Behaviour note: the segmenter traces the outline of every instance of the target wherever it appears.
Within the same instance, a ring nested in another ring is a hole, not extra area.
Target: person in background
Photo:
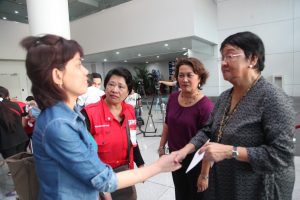
[[[24,116],[26,115],[26,113],[24,109],[26,105],[26,103],[19,100],[18,101],[18,97],[10,97],[10,101],[18,104],[18,105],[21,110],[21,115]]]
[[[133,86],[133,81],[131,73],[126,68],[116,68],[109,71],[106,76],[104,82],[105,94],[98,103],[90,105],[84,108],[83,113],[86,117],[86,123],[89,131],[90,131],[98,145],[98,153],[99,157],[104,163],[108,164],[116,171],[120,171],[128,169],[133,169],[134,162],[140,167],[144,166],[144,162],[140,153],[139,147],[136,140],[136,118],[133,106],[124,102],[125,98],[131,93]],[[133,189],[132,187],[133,192],[124,194],[128,189],[119,190],[111,194],[112,199],[137,199],[134,186]]]
[[[76,107],[76,99],[81,95],[85,93],[87,89],[87,76],[88,72],[81,62],[83,55],[83,51],[80,45],[74,40],[67,40],[61,37],[53,35],[47,35],[40,37],[26,37],[21,41],[21,45],[27,50],[26,61],[26,68],[27,74],[32,83],[32,92],[38,105],[41,110],[39,117],[37,118],[33,135],[33,143],[35,166],[37,175],[39,182],[39,199],[45,200],[49,199],[74,200],[94,200],[98,199],[99,191],[104,192],[112,192],[119,189],[133,185],[161,172],[172,171],[180,168],[180,164],[174,162],[175,154],[163,157],[151,165],[138,169],[115,173],[110,166],[104,163],[98,158],[97,151],[98,147],[85,125],[84,117]]]
[[[138,106],[141,106],[141,96],[137,93],[136,93],[134,88],[132,88],[131,93],[126,97],[125,102],[126,103],[132,105],[134,108]]]
[[[25,100],[27,102],[31,102],[29,101],[35,100],[33,96],[27,96]]]
[[[86,93],[78,97],[77,102],[78,105],[82,108],[92,103],[95,103],[99,101],[104,94],[105,94],[103,90],[100,89],[101,81],[101,75],[97,73],[91,73],[93,74],[88,74],[88,88]]]
[[[36,119],[40,113],[40,109],[39,109],[37,104],[33,96],[28,96],[26,99],[26,106],[23,108],[25,112],[24,113],[22,121],[23,125],[25,131],[29,137],[31,139],[34,127],[34,126]]]
[[[9,92],[5,87],[0,86],[0,152],[3,158],[5,159],[16,154],[26,150],[28,138],[22,126],[22,113],[21,109],[17,103],[11,102],[9,96]]]
[[[104,91],[100,89],[101,87],[102,80],[102,76],[98,73],[93,72],[91,75],[92,81],[92,85],[97,88],[101,90],[104,95]]]
[[[180,87],[179,89],[177,82],[178,83],[175,77],[174,76],[173,74],[172,77],[172,81],[164,81],[160,80],[159,83],[162,84],[166,85],[167,86],[171,87],[171,91],[170,89],[171,92],[175,92],[179,91]]]
[[[125,102],[125,103],[129,104],[133,106],[135,110],[135,113],[136,117],[141,116],[142,110],[142,106],[141,95],[137,93],[136,93],[134,88],[132,88],[132,90],[130,94],[126,97]]]
[[[205,127],[199,130],[196,136],[183,148],[177,152],[177,161],[180,161],[190,153],[201,147],[201,148],[201,152],[205,152],[204,160],[215,163],[209,173],[209,184],[206,199],[219,199],[217,200],[237,199],[250,200],[255,199],[260,200],[271,199],[276,200],[281,199],[285,200],[292,199],[292,193],[295,180],[294,157],[294,143],[293,143],[295,119],[294,112],[290,98],[279,88],[268,82],[265,78],[261,76],[261,71],[264,69],[265,53],[264,45],[261,39],[255,34],[251,32],[239,32],[228,37],[223,41],[220,48],[221,57],[221,68],[224,80],[229,82],[234,86],[221,94],[212,113],[212,116]],[[212,141],[200,147],[209,139]]]
[[[160,80],[159,83],[162,84],[173,87],[174,86],[176,86],[177,82],[178,81],[164,81]]]
[[[169,97],[167,106],[165,124],[164,122],[162,134],[158,151],[160,156],[165,155],[165,147],[168,142],[169,150],[171,152],[179,150],[187,144],[193,136],[195,136],[196,132],[203,127],[208,119],[213,108],[213,104],[209,98],[205,96],[200,87],[204,85],[208,77],[208,73],[202,63],[197,58],[181,58],[183,59],[178,59],[176,63],[175,76],[182,91],[172,93]],[[173,180],[175,188],[175,192],[176,200],[197,200],[202,199],[202,193],[197,193],[197,179],[200,173],[201,165],[199,164],[189,172],[185,173],[193,157],[192,153],[182,161],[182,168],[172,173]]]

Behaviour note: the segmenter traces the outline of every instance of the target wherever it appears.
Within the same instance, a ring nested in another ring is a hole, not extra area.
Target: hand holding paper
[[[191,162],[186,171],[187,174],[192,168],[193,168],[203,159],[205,152],[199,154],[201,148],[199,148],[199,150],[195,153],[193,158]],[[209,143],[210,139],[208,139],[206,143],[204,145],[208,143]]]

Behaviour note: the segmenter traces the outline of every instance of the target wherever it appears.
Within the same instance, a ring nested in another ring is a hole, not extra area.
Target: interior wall
[[[22,39],[30,35],[29,27],[27,24],[12,22],[4,20],[0,20],[0,50],[0,60],[4,59],[7,60],[24,60],[26,52],[21,48],[20,44],[19,44]],[[0,66],[0,71],[1,69],[4,66]]]
[[[288,95],[295,96],[300,96],[300,24],[300,0],[278,0],[274,1],[266,0],[254,0],[250,1],[230,0],[225,1],[219,1],[218,6],[219,39],[220,43],[228,36],[234,33],[242,31],[250,31],[260,36],[264,43],[266,52],[266,57],[265,68],[262,73],[264,77],[270,80],[275,76],[283,76],[283,89]],[[230,87],[231,86],[222,79],[221,78],[220,85],[222,91]]]
[[[96,53],[121,48],[134,46],[172,39],[185,37],[195,35],[193,17],[193,0],[138,0],[133,0],[128,2],[77,20],[71,23],[71,37],[79,42],[85,50],[86,54]],[[208,2],[212,0],[204,0]]]
[[[11,98],[12,97],[17,97],[19,100],[24,101],[28,95],[31,95],[31,90],[30,92],[31,86],[31,82],[28,78],[26,74],[25,63],[22,61],[6,61],[0,60],[0,85],[7,88],[9,90]]]
[[[220,89],[220,68],[215,55],[217,54],[217,44],[216,46],[215,44],[214,49],[215,54],[210,56],[202,54],[192,50],[189,52],[189,56],[192,57],[198,58],[204,65],[205,69],[208,71],[209,75],[208,79],[207,79],[205,84],[202,88],[205,95],[208,96],[219,96],[220,92],[221,92]]]
[[[217,10],[217,6],[214,0],[193,0],[193,8],[192,6],[193,13],[194,33],[197,36],[212,43],[213,43],[217,44],[218,40],[217,23],[217,17],[218,15]]]

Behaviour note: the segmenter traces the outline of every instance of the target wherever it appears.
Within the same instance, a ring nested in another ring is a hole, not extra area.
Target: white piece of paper
[[[204,152],[200,154],[199,153],[199,152],[201,148],[199,148],[199,150],[195,153],[193,158],[191,162],[186,171],[186,173],[187,173],[199,163],[203,158],[205,154],[205,152]],[[207,144],[210,140],[209,138],[205,144]]]

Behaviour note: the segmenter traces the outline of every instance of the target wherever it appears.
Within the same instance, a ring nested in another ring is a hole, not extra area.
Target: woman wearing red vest
[[[139,168],[145,164],[141,155],[136,140],[136,118],[133,106],[124,102],[125,98],[130,94],[133,86],[133,81],[131,73],[126,68],[116,68],[109,71],[106,76],[104,82],[105,94],[98,103],[88,105],[84,108],[83,113],[86,117],[86,123],[88,128],[98,145],[98,156],[104,163],[109,164],[116,172],[134,168],[133,167],[135,162]],[[109,194],[105,194],[105,199],[109,199],[112,197],[114,200],[121,199],[136,199],[135,187],[131,187],[111,193],[111,197]]]

